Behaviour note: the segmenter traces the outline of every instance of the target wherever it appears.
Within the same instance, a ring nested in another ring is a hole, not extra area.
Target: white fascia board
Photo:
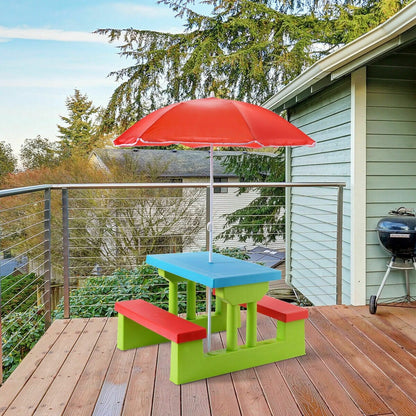
[[[366,236],[366,170],[366,117],[366,98],[367,94],[366,89],[366,67],[362,67],[351,74],[351,181],[350,185],[351,191],[351,236],[350,240],[351,254],[351,266],[350,270],[351,276],[351,305],[366,305],[366,265],[367,261],[366,256],[367,245]]]
[[[363,65],[376,56],[369,53],[373,51],[379,54],[384,53],[388,50],[400,44],[400,39],[395,39],[403,33],[416,25],[416,0],[412,2],[395,15],[382,24],[329,55],[319,60],[280,91],[263,104],[264,107],[272,110],[290,100],[300,93],[313,86],[315,83],[336,71],[340,71],[342,67],[347,67],[347,71],[335,73],[335,78],[339,77],[357,68],[357,65],[352,65],[348,69],[348,65],[352,63]],[[353,62],[360,58],[360,61]],[[386,44],[385,48],[381,47]]]

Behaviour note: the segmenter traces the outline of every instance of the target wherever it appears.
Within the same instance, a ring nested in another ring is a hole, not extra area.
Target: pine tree
[[[58,125],[60,135],[58,136],[61,149],[61,157],[64,159],[73,156],[88,156],[92,150],[96,147],[99,141],[99,137],[97,133],[96,117],[99,111],[98,107],[93,106],[92,101],[88,99],[87,94],[83,95],[77,88],[74,94],[66,99],[66,106],[68,110],[68,116],[61,116],[61,118],[66,124],[66,126]]]
[[[205,4],[212,6],[212,13],[207,16],[192,10],[193,0],[160,0],[185,20],[185,32],[180,34],[163,33],[137,29],[99,29],[98,33],[107,35],[110,41],[121,41],[120,54],[134,62],[132,66],[112,73],[121,84],[114,92],[105,112],[102,128],[104,132],[120,132],[151,111],[162,106],[183,100],[206,97],[212,92],[218,97],[235,99],[260,104],[319,58],[378,25],[403,7],[410,0],[356,0],[319,2],[303,0],[296,1],[256,0],[205,0]]]

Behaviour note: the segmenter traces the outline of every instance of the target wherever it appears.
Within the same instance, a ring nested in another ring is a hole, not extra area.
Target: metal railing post
[[[338,186],[337,203],[337,233],[336,256],[336,305],[342,304],[342,249],[343,227],[343,186]]]
[[[2,280],[0,276],[0,387],[3,383],[3,344],[2,339],[3,341],[2,332],[2,285],[1,286]],[[0,242],[1,240],[1,229],[0,231]]]
[[[51,270],[52,265],[51,258],[51,189],[46,189],[44,192],[44,265],[44,281],[43,302],[45,309],[45,325],[47,329],[50,326],[51,322]]]
[[[63,237],[63,268],[64,290],[64,318],[67,319],[70,317],[69,288],[69,278],[70,274],[69,263],[69,219],[68,196],[68,189],[63,187],[62,192],[62,215]]]

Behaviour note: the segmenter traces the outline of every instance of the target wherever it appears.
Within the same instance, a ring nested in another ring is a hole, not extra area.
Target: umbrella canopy
[[[209,261],[212,261],[213,234],[212,229],[213,173],[213,146],[232,147],[245,147],[256,148],[270,146],[276,147],[285,146],[314,145],[315,143],[311,138],[284,119],[271,111],[259,106],[239,101],[211,97],[203,99],[191,100],[169,105],[151,113],[137,122],[114,140],[114,145],[120,147],[147,146],[166,146],[174,144],[182,144],[193,148],[210,146],[211,150],[210,155],[210,205],[209,244]]]
[[[213,145],[257,148],[267,146],[279,147],[283,146],[314,145],[314,141],[300,130],[278,115],[262,107],[248,103],[211,97],[205,99],[191,100],[173,104],[155,111],[140,120],[127,130],[114,141],[115,146],[128,147],[134,146],[182,144],[191,147],[203,147]]]

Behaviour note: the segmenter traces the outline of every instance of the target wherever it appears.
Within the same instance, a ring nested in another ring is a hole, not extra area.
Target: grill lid
[[[404,259],[416,257],[416,218],[412,212],[404,208],[400,208],[397,210],[392,211],[388,214],[394,214],[380,219],[377,225],[377,228],[379,241],[383,248],[393,255]]]
[[[416,233],[416,217],[394,216],[384,217],[384,218],[380,219],[377,225],[377,230],[386,232],[395,233]]]

